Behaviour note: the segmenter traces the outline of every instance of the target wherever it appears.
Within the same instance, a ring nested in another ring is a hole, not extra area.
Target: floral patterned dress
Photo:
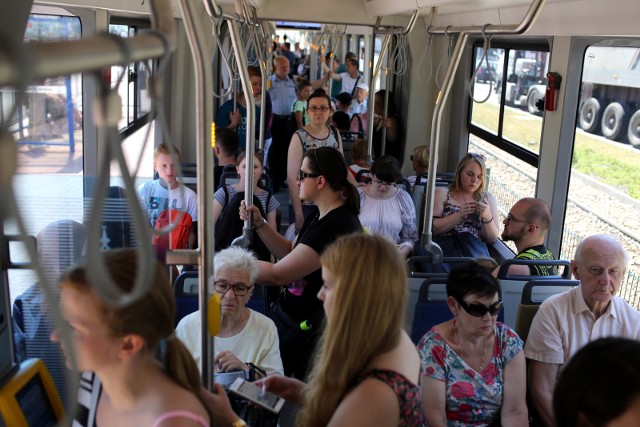
[[[400,408],[400,415],[399,426],[408,427],[422,427],[424,423],[420,385],[416,385],[404,376],[396,371],[384,369],[372,369],[361,374],[356,382],[351,389],[355,388],[359,384],[363,381],[369,378],[374,378],[383,382],[391,387],[397,396]]]
[[[502,405],[504,381],[503,374],[505,366],[523,349],[523,342],[514,331],[507,326],[498,322],[495,327],[495,337],[491,360],[482,371],[478,372],[467,364],[445,341],[439,333],[432,329],[422,338],[418,346],[422,362],[422,374],[426,376],[446,383],[446,414],[449,427],[476,426],[488,426],[499,417]]]

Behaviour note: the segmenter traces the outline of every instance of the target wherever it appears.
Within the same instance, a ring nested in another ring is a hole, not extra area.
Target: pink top
[[[164,413],[155,420],[152,427],[157,427],[164,421],[168,419],[181,417],[189,419],[205,427],[209,427],[211,425],[204,418],[199,415],[192,412],[181,410],[177,410]]]

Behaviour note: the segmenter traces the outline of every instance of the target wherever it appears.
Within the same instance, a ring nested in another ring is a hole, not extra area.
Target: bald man
[[[556,260],[554,254],[544,246],[544,241],[549,229],[551,218],[550,208],[544,200],[536,198],[523,198],[516,203],[502,222],[505,227],[500,237],[504,241],[514,241],[518,252],[515,259],[543,260]],[[534,265],[510,265],[509,270],[509,275],[558,275],[557,266]],[[497,276],[499,268],[493,271],[493,275]]]

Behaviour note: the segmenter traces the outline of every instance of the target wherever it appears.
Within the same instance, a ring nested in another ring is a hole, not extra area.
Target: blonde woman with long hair
[[[325,251],[321,259],[324,284],[317,297],[323,302],[327,324],[317,349],[308,383],[284,376],[271,376],[257,383],[272,392],[302,405],[295,425],[307,427],[334,425],[365,426],[421,426],[423,421],[420,390],[418,385],[420,374],[420,360],[416,348],[403,328],[405,307],[407,298],[406,265],[404,258],[395,246],[384,238],[371,235],[360,234],[341,237]],[[232,425],[237,418],[224,403],[224,395],[210,395],[210,408],[222,425]]]

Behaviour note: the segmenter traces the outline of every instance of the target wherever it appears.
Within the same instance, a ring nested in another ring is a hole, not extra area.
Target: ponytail
[[[349,181],[345,181],[345,184],[343,184],[342,192],[348,206],[354,215],[358,215],[360,211],[360,197],[358,191]]]
[[[163,338],[160,344],[161,347],[166,346],[163,350],[164,356],[162,362],[167,373],[172,380],[182,387],[193,393],[198,398],[206,409],[207,406],[201,396],[201,388],[202,386],[199,369],[192,355],[180,339],[176,337],[174,332],[169,337]]]

